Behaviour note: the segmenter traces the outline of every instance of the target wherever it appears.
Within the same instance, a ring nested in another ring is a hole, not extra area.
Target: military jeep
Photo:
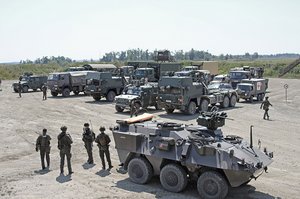
[[[37,75],[24,75],[20,77],[21,88],[21,92],[23,92],[25,93],[29,91],[29,89],[32,89],[33,91],[37,91],[37,89],[41,89],[44,84],[47,83],[47,76]],[[12,86],[13,86],[14,93],[15,92],[19,92],[19,82],[14,82]]]

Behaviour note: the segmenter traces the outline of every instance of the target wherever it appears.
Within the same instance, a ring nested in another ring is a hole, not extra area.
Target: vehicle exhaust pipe
[[[252,124],[250,127],[250,147],[252,150],[253,146],[253,141],[252,130],[254,126]]]

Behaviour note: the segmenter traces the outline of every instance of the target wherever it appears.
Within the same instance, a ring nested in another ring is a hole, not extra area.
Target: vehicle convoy
[[[114,77],[111,72],[94,72],[92,73],[88,73],[86,79],[86,84],[85,91],[87,95],[91,95],[95,101],[99,101],[102,97],[105,97],[107,101],[112,102],[115,100],[115,96],[121,94],[126,85],[126,80],[122,77]]]
[[[237,92],[240,98],[251,102],[252,104],[254,96],[257,100],[258,101],[262,101],[264,98],[266,91],[268,87],[268,79],[259,79],[254,78],[250,79],[244,79],[240,82],[242,83],[237,84]]]
[[[225,198],[229,191],[230,187],[238,187],[248,183],[253,179],[257,179],[268,167],[272,162],[273,152],[269,152],[264,147],[264,152],[253,146],[252,125],[250,128],[250,143],[238,136],[234,135],[230,135],[224,136],[222,130],[218,128],[225,124],[226,113],[215,112],[202,112],[197,120],[198,125],[186,125],[174,123],[169,123],[153,121],[145,121],[151,119],[150,114],[146,114],[133,118],[121,120],[117,120],[118,125],[113,128],[111,128],[120,162],[122,166],[119,171],[127,172],[131,181],[138,184],[145,184],[149,182],[153,176],[159,176],[161,185],[168,191],[173,192],[180,192],[185,189],[189,181],[196,181],[198,192],[201,198],[220,199]]]
[[[170,77],[162,77],[158,83],[159,89],[158,99],[158,103],[160,107],[164,108],[167,113],[172,113],[176,108],[187,114],[195,114],[198,108],[203,111],[208,111],[209,105],[213,105],[220,104],[222,108],[226,108],[230,106],[233,107],[235,106],[237,100],[237,96],[234,90],[230,91],[214,92],[208,93],[211,92],[207,89],[206,85],[201,82],[193,82],[192,77],[183,77],[174,76]]]
[[[53,96],[58,96],[58,94],[62,94],[63,97],[67,97],[71,95],[70,94],[72,91],[77,96],[80,92],[84,92],[84,89],[86,85],[86,76],[88,72],[89,71],[72,71],[70,72],[64,72],[50,73],[48,77],[47,85],[51,92],[52,97]]]
[[[41,89],[44,84],[47,83],[47,76],[39,75],[33,75],[31,74],[29,75],[26,74],[20,77],[21,88],[21,92],[23,92],[25,93],[29,91],[29,89],[32,89],[33,91],[37,91],[37,89]],[[19,92],[19,82],[14,82],[12,86],[14,91],[15,92]]]
[[[121,95],[117,96],[116,95],[115,101],[116,103],[115,108],[117,112],[123,112],[125,108],[126,109],[130,109],[131,104],[135,104],[135,107],[139,108],[146,109],[150,106],[155,106],[156,110],[160,109],[160,108],[157,103],[158,89],[158,84],[156,83],[147,83],[147,84],[139,86],[140,85],[130,85],[126,87]]]

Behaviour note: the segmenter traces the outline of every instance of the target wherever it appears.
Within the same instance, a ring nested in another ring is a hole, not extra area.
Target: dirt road
[[[148,185],[136,185],[129,181],[127,174],[123,175],[116,172],[118,161],[114,141],[111,145],[111,154],[114,167],[111,171],[101,171],[101,165],[97,147],[94,147],[94,157],[96,165],[92,167],[86,166],[87,155],[81,139],[83,123],[91,121],[96,134],[101,124],[107,127],[115,124],[116,119],[128,118],[129,114],[125,112],[121,114],[116,113],[113,104],[103,101],[95,103],[91,97],[83,96],[65,98],[59,97],[53,99],[50,95],[47,101],[42,101],[42,92],[32,92],[23,94],[22,98],[19,98],[17,93],[13,93],[11,87],[12,81],[3,81],[0,93],[0,182],[0,198],[131,198],[198,198],[195,184],[190,185],[184,192],[176,194],[165,191],[159,183],[159,178],[154,178]],[[267,147],[269,151],[274,151],[274,161],[267,172],[255,181],[251,181],[247,186],[230,190],[228,198],[299,198],[300,192],[300,86],[300,80],[270,79],[269,90],[270,101],[273,105],[270,110],[270,121],[262,120],[263,111],[259,109],[260,104],[238,103],[236,108],[226,110],[230,118],[235,120],[228,120],[223,130],[225,134],[235,134],[249,139],[249,126],[254,124],[254,143],[257,143],[258,137],[262,142],[262,146]],[[70,177],[59,177],[59,156],[57,146],[57,136],[62,125],[66,125],[74,141],[72,152],[72,162],[75,173]],[[35,152],[35,141],[38,135],[44,127],[48,129],[49,134],[52,138],[51,163],[51,169],[48,173],[40,171],[40,164],[39,153]],[[187,116],[177,112],[168,116],[164,111],[158,111],[148,110],[155,114],[157,120],[180,122],[188,124],[195,124],[197,115],[193,116]],[[283,84],[289,84],[288,95],[288,103],[285,102]],[[107,131],[111,137],[111,132]]]

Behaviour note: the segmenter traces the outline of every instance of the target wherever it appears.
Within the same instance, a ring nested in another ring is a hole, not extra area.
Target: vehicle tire
[[[228,185],[226,181],[223,176],[219,173],[215,171],[207,171],[200,175],[197,182],[197,189],[199,194],[201,198],[212,199],[222,199],[226,197],[228,193]]]
[[[100,101],[101,100],[101,96],[99,95],[93,95],[93,99],[96,101]]]
[[[187,174],[185,170],[180,166],[176,164],[169,164],[165,166],[164,166],[161,171],[160,174],[160,181],[161,183],[164,188],[165,189],[172,192],[180,192],[184,190],[186,188],[187,184]]]
[[[155,105],[155,109],[158,110],[162,110],[162,108],[157,102]]]
[[[201,111],[208,111],[209,101],[207,99],[203,99],[200,104],[200,107]]]
[[[18,93],[18,89],[15,88],[13,89],[15,93]]]
[[[134,158],[129,162],[128,167],[128,174],[131,181],[138,184],[146,184],[152,178],[153,174],[153,170],[151,164],[144,158]]]
[[[230,103],[229,106],[231,107],[235,107],[237,100],[237,96],[236,95],[232,95],[230,99]]]
[[[51,91],[51,95],[55,97],[59,95],[57,94],[59,93]]]
[[[194,115],[196,113],[197,107],[196,103],[193,101],[191,101],[188,106],[186,112],[186,113],[190,115]]]
[[[166,107],[165,110],[167,113],[168,114],[169,114],[173,113],[175,109],[173,108]]]
[[[253,103],[253,97],[252,95],[249,99],[250,103]]]
[[[24,86],[22,89],[22,92],[27,93],[29,89],[29,87],[28,86]]]
[[[228,95],[224,96],[223,103],[222,101],[221,105],[223,108],[228,108],[230,103],[230,100],[228,96],[226,96]]]
[[[108,92],[106,97],[107,101],[112,102],[115,100],[116,93],[115,92],[111,90],[111,91]]]
[[[118,112],[123,112],[124,110],[125,109],[119,106],[115,106],[115,110]]]
[[[65,97],[71,96],[70,95],[70,89],[68,88],[64,88],[62,92],[62,96]]]
[[[79,91],[73,91],[74,95],[79,95]]]

